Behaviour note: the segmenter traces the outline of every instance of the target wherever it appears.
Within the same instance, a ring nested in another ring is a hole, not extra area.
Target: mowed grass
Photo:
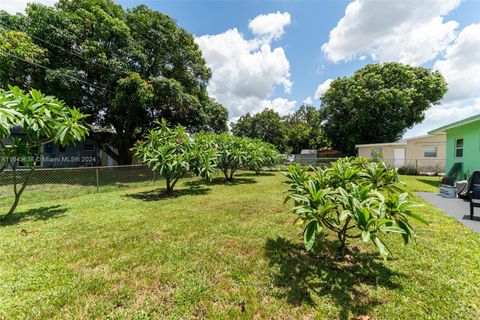
[[[301,229],[293,225],[294,217],[283,202],[286,185],[280,173],[257,176],[243,172],[233,184],[223,184],[219,179],[208,185],[192,178],[182,181],[175,197],[162,197],[157,186],[146,186],[52,201],[39,201],[21,205],[14,218],[0,227],[0,317],[7,319],[205,319],[348,319],[365,316],[375,319],[479,319],[480,312],[480,236],[427,204],[418,210],[430,222],[429,226],[417,224],[418,240],[405,247],[397,237],[387,239],[395,255],[386,261],[379,258],[372,247],[355,245],[352,253],[343,261],[333,254],[335,243],[330,237],[315,253],[307,254],[302,245]]]
[[[438,193],[441,179],[441,177],[437,176],[419,176],[401,175],[399,178],[402,183],[406,184],[409,190],[414,191],[427,192]]]

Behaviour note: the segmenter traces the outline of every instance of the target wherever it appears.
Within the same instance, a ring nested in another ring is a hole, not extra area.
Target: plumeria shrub
[[[166,179],[166,193],[172,193],[178,180],[189,173],[209,179],[214,168],[215,153],[213,149],[209,148],[204,149],[202,145],[189,137],[184,126],[178,125],[171,129],[167,124],[165,120],[156,124],[159,125],[147,133],[143,141],[138,141],[132,149],[136,158],[143,163],[148,165],[153,170],[158,170],[160,174]]]
[[[202,146],[201,149],[206,150],[212,149],[215,155],[215,165],[223,174],[226,181],[232,181],[236,172],[241,169],[249,169],[254,170],[257,174],[264,167],[276,164],[279,160],[279,153],[274,146],[261,140],[235,136],[228,133],[214,134],[198,133],[195,137],[195,142]]]
[[[334,162],[330,168],[318,168],[309,173],[306,167],[295,165],[290,166],[286,175],[291,183],[286,200],[292,199],[295,203],[291,211],[298,215],[297,222],[304,226],[303,235],[305,247],[309,252],[317,241],[321,241],[329,233],[335,234],[339,244],[339,250],[343,253],[346,248],[348,239],[354,239],[367,243],[372,243],[385,258],[390,252],[383,238],[388,234],[397,233],[402,237],[405,244],[415,237],[415,231],[410,222],[411,218],[426,223],[424,219],[414,212],[416,206],[409,199],[408,193],[403,192],[398,182],[396,168],[388,168],[385,163],[356,158],[345,158]]]
[[[226,181],[232,181],[236,172],[243,167],[248,166],[249,154],[249,147],[250,139],[247,138],[234,136],[228,133],[224,133],[220,134],[215,134],[211,135],[216,155],[215,163],[218,168],[224,175]]]
[[[26,92],[17,87],[10,86],[8,90],[0,89],[0,171],[8,169],[12,171],[14,200],[9,210],[3,218],[5,219],[12,215],[19,203],[21,196],[25,190],[34,171],[41,155],[43,145],[52,142],[66,146],[82,141],[88,134],[90,127],[85,122],[88,115],[80,113],[77,109],[65,105],[63,101],[59,100],[52,96],[47,96],[36,90]],[[17,172],[21,162],[27,169],[24,178],[20,179]]]
[[[259,174],[262,168],[272,166],[279,163],[280,159],[280,155],[277,149],[273,145],[258,139],[252,139],[248,145],[248,149],[247,164],[250,170],[254,170],[256,174]]]

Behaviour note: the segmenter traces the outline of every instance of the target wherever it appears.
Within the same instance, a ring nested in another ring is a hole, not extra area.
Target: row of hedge
[[[188,174],[192,174],[209,179],[216,170],[220,170],[224,175],[226,181],[231,181],[238,170],[242,168],[247,168],[253,170],[257,173],[265,166],[270,166],[279,162],[280,156],[276,148],[272,145],[260,140],[234,136],[228,133],[217,134],[207,133],[198,133],[192,136],[188,135],[185,127],[178,125],[173,128],[169,127],[166,122],[162,121],[145,135],[144,140],[137,142],[132,150],[136,158],[143,163],[148,165],[153,170],[157,170],[165,177],[167,193],[171,193],[179,179]]]

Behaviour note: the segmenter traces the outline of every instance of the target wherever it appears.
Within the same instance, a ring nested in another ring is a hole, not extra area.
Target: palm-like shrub
[[[311,250],[316,242],[329,232],[337,235],[341,253],[345,250],[347,239],[359,239],[365,243],[372,242],[382,256],[386,256],[390,252],[382,238],[389,233],[397,233],[402,236],[405,244],[415,236],[415,232],[408,218],[413,218],[425,223],[427,222],[414,212],[414,205],[409,199],[407,193],[402,193],[397,180],[396,168],[390,169],[383,163],[367,161],[368,160],[351,158],[340,160],[332,164],[331,168],[314,169],[313,174],[309,174],[306,168],[295,165],[290,166],[286,175],[291,182],[286,201],[293,198],[295,204],[291,211],[299,216],[296,222],[304,225],[304,242],[307,250]]]
[[[248,164],[249,154],[249,140],[251,139],[234,136],[228,133],[223,133],[221,134],[217,134],[211,135],[216,155],[215,163],[218,168],[224,174],[226,181],[232,181],[236,171]]]
[[[278,163],[280,159],[280,155],[277,149],[273,145],[258,139],[252,139],[248,144],[248,154],[246,162],[250,170],[254,170],[256,174],[259,174],[261,169],[264,167],[272,166]]]
[[[164,120],[158,124],[158,127],[151,130],[145,136],[144,141],[140,141],[136,143],[133,149],[135,157],[141,162],[146,164],[153,170],[158,170],[160,174],[166,179],[166,193],[172,193],[177,182],[188,173],[192,173],[205,178],[209,178],[214,169],[215,154],[213,149],[203,149],[202,145],[196,143],[187,135],[185,127],[178,125],[172,130]]]
[[[42,145],[52,142],[65,146],[70,145],[83,140],[88,134],[90,127],[84,122],[88,115],[80,113],[77,109],[66,106],[63,101],[59,100],[52,96],[47,96],[36,90],[26,92],[17,87],[11,87],[7,90],[0,89],[0,171],[11,168],[13,175],[13,185],[14,201],[10,209],[3,218],[7,218],[14,213],[22,195],[28,184],[29,180],[36,168],[39,158],[42,154]],[[21,161],[28,169],[22,180],[18,175],[17,171]],[[14,126],[19,132],[15,134]]]

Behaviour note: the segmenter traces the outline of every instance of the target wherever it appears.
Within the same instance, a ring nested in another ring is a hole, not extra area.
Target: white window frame
[[[455,146],[455,158],[463,158],[464,154],[464,138],[462,137],[458,137],[460,138],[455,138],[455,143],[454,148]],[[462,140],[462,144],[461,148],[459,147],[458,146],[458,141],[461,140]],[[462,154],[461,156],[458,156],[458,151],[461,150]]]
[[[424,153],[424,157],[427,158],[437,158],[438,151],[436,146],[427,146],[423,148]],[[433,150],[435,151],[432,151]]]

